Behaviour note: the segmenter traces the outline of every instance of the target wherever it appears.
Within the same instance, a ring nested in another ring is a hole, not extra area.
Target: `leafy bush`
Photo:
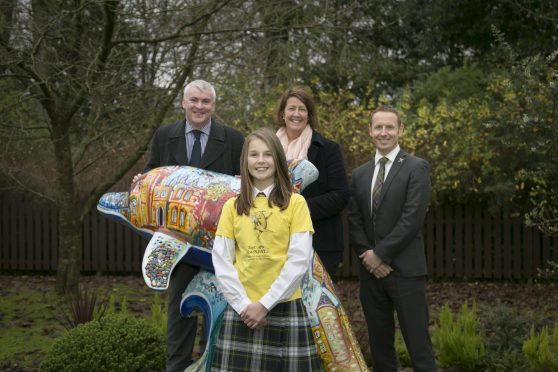
[[[531,371],[539,371],[543,372],[548,371],[558,371],[558,323],[556,323],[551,336],[549,336],[547,326],[543,327],[540,333],[536,333],[534,327],[532,327],[529,339],[526,340],[523,345],[523,351],[531,366]]]
[[[484,344],[482,338],[478,333],[478,325],[476,313],[476,306],[474,302],[470,310],[467,303],[463,304],[461,311],[455,318],[447,302],[440,313],[436,328],[433,333],[433,341],[438,354],[438,360],[441,367],[458,367],[467,371],[474,371],[479,369],[481,361],[484,355]]]
[[[424,156],[432,165],[433,201],[445,203],[478,203],[493,207],[502,206],[513,207],[523,214],[527,223],[536,226],[549,235],[558,234],[558,164],[558,153],[554,150],[558,139],[558,112],[555,98],[558,94],[558,52],[522,59],[503,39],[500,34],[495,36],[494,62],[491,66],[470,64],[454,69],[446,67],[431,73],[421,82],[417,81],[402,92],[396,106],[401,109],[407,133],[404,145],[407,151]]]
[[[538,268],[537,279],[538,282],[557,282],[558,280],[558,262],[552,261],[551,262],[550,260],[546,262],[546,266],[543,268]]]
[[[100,319],[82,324],[70,330],[56,341],[41,367],[41,371],[139,371],[160,370],[164,369],[166,354],[164,336],[145,320],[122,314],[109,314]]]
[[[495,306],[490,306],[485,308],[480,319],[480,327],[484,336],[485,344],[485,364],[487,369],[492,371],[528,370],[527,361],[522,351],[523,342],[528,336],[532,324],[539,322],[535,317],[524,311],[502,304],[498,304]]]

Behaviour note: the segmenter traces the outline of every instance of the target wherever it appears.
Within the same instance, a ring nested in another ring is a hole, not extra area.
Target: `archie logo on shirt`
[[[256,232],[258,237],[258,241],[259,241],[261,245],[261,241],[260,238],[262,233],[267,232],[271,232],[271,230],[268,230],[268,220],[271,216],[273,212],[269,211],[257,211],[251,216],[254,225],[254,229]]]

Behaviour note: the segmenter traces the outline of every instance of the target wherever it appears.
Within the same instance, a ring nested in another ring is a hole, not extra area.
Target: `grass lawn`
[[[0,275],[0,371],[33,371],[37,369],[56,338],[66,331],[61,320],[64,307],[54,292],[55,276]],[[432,325],[444,303],[448,303],[452,309],[458,310],[465,301],[477,303],[479,314],[497,304],[516,306],[524,311],[535,311],[555,322],[558,318],[558,288],[556,284],[539,285],[501,282],[501,283],[481,282],[471,283],[429,282],[427,295],[430,306]],[[157,294],[147,288],[139,274],[138,276],[84,276],[81,281],[88,287],[97,289],[100,297],[108,298],[112,295],[116,301],[116,308],[125,299],[128,311],[139,316],[149,316],[151,306]],[[369,354],[366,328],[358,298],[358,281],[336,281],[337,289],[350,318],[353,329],[365,355]]]
[[[54,340],[66,330],[55,318],[57,312],[56,297],[52,291],[46,291],[30,287],[20,287],[6,297],[3,292],[0,307],[0,362],[11,361],[10,365],[26,368],[36,368]]]
[[[41,362],[57,337],[66,332],[62,314],[66,307],[54,292],[55,276],[20,276],[0,275],[0,293],[2,299],[0,303],[0,371],[32,371],[37,370]],[[96,276],[85,276],[82,280],[87,286],[98,289],[100,296],[107,299],[113,294],[117,308],[125,297],[128,310],[139,315],[147,315],[156,294],[147,288],[140,277]]]

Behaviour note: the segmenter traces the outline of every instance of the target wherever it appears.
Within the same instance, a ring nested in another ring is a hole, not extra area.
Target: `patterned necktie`
[[[194,146],[193,144],[189,165],[192,166],[196,167],[200,167],[201,161],[201,140],[200,142],[201,131],[199,130],[193,130],[192,133],[193,133],[195,137]]]
[[[383,157],[379,160],[380,166],[374,186],[372,194],[373,200],[373,213],[375,213],[375,210],[378,208],[381,190],[384,182],[385,172],[385,165],[389,158]]]

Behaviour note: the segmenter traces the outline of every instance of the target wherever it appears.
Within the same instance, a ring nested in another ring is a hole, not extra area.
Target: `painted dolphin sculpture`
[[[217,286],[211,261],[211,250],[222,206],[231,197],[237,194],[240,188],[239,178],[186,166],[159,167],[141,176],[131,187],[130,192],[110,193],[103,195],[97,206],[100,213],[130,227],[145,237],[151,239],[145,251],[142,264],[142,272],[147,285],[154,290],[167,290],[171,273],[176,264],[182,260],[189,264],[199,266],[202,270],[192,281],[184,293],[181,305],[181,315],[188,316],[198,312],[204,315],[208,344],[203,354],[187,371],[198,371],[209,370],[208,362],[220,327],[221,316],[226,306],[226,301]],[[363,371],[367,368],[345,312],[337,296],[332,282],[318,257],[314,252],[311,268],[302,283],[303,302],[307,310],[316,344],[326,370]],[[289,167],[293,189],[298,192],[317,178],[317,169],[306,160],[290,162]]]

